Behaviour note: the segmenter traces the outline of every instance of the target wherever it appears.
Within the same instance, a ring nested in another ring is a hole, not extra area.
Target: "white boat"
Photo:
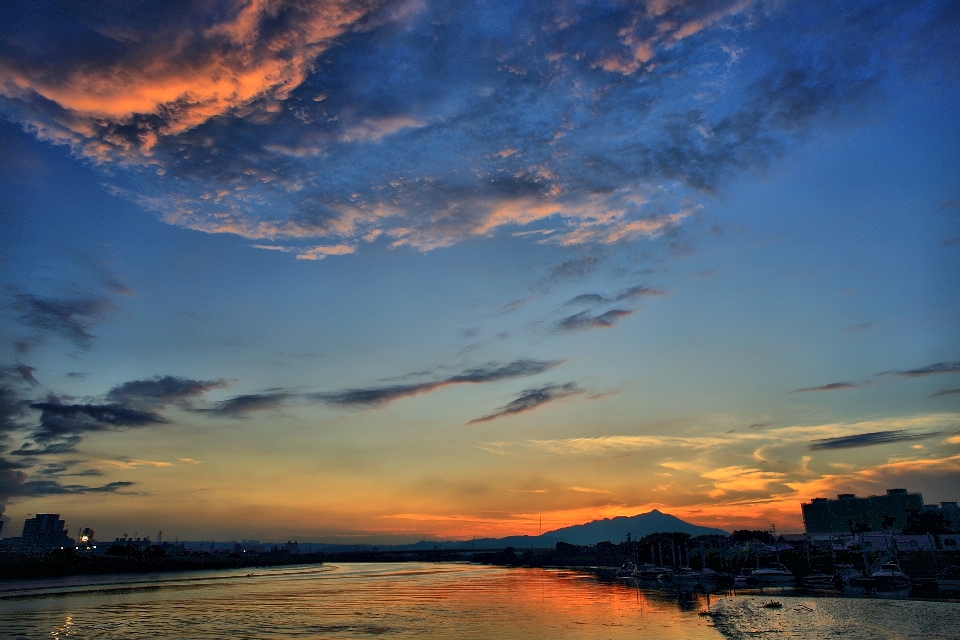
[[[662,575],[672,576],[673,572],[672,568],[645,564],[640,569],[637,577],[641,578],[643,580],[657,580]]]
[[[756,585],[761,587],[768,586],[783,586],[794,583],[796,577],[787,569],[781,564],[770,567],[760,568],[752,570],[746,580],[748,585]]]

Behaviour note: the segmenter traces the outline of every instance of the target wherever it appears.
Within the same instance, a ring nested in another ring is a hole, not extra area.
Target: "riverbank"
[[[27,555],[13,554],[0,554],[0,581],[90,575],[214,570],[313,564],[322,564],[324,557],[321,553],[303,554],[292,554],[283,552],[228,554],[214,554],[203,552],[189,552],[175,555],[138,554],[81,553],[71,550],[60,550],[42,554]]]

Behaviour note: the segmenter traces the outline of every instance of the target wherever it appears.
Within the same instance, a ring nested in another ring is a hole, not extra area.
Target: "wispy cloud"
[[[813,392],[843,390],[859,388],[865,385],[849,382],[836,382],[814,387],[802,388],[791,391],[790,393]]]
[[[38,446],[27,444],[10,453],[25,456],[47,455],[72,452],[86,434],[92,433],[145,427],[167,423],[166,419],[156,413],[134,409],[117,404],[65,404],[55,401],[30,403],[30,408],[41,412],[39,426],[32,430],[31,437]]]
[[[613,309],[596,316],[591,315],[587,310],[564,318],[558,321],[555,326],[556,330],[563,332],[575,331],[598,328],[609,328],[615,326],[618,321],[622,318],[633,314],[633,310]]]
[[[960,387],[955,389],[946,389],[940,390],[926,397],[930,398],[946,396],[951,395],[960,394]]]
[[[808,447],[809,450],[825,450],[855,448],[877,445],[919,440],[939,436],[941,432],[918,433],[905,430],[886,431],[863,433],[840,437],[814,440]]]
[[[532,376],[545,372],[559,365],[563,361],[517,360],[505,365],[490,364],[467,370],[460,374],[422,383],[406,384],[343,390],[334,392],[311,394],[312,398],[331,405],[364,407],[369,406],[379,406],[401,398],[409,397],[432,391],[446,386],[462,384],[479,384],[514,378]]]
[[[942,374],[960,373],[960,362],[955,361],[953,362],[940,362],[914,369],[887,371],[877,375],[892,375],[903,378],[916,378]]]
[[[566,302],[567,305],[591,305],[608,304],[650,296],[661,296],[666,295],[666,291],[660,288],[641,285],[637,285],[623,290],[611,296],[593,293],[579,295]]]
[[[544,404],[563,398],[582,393],[584,392],[574,383],[568,383],[561,385],[548,385],[538,388],[525,390],[515,399],[509,403],[497,409],[492,413],[476,419],[471,420],[468,424],[472,424],[484,422],[507,416],[530,411]]]
[[[115,481],[99,486],[88,486],[72,484],[65,485],[53,480],[25,481],[18,489],[17,495],[25,497],[36,497],[52,495],[77,495],[95,493],[118,493],[136,484],[128,481]]]
[[[141,409],[162,409],[172,404],[185,405],[201,397],[210,390],[227,387],[226,380],[204,381],[167,375],[157,376],[151,379],[129,381],[116,386],[107,393],[107,399],[115,403]]]
[[[213,408],[198,410],[213,414],[232,417],[243,417],[252,412],[277,409],[289,400],[297,398],[297,394],[282,391],[240,395],[217,403]]]
[[[85,350],[90,348],[94,338],[92,331],[95,324],[104,318],[107,312],[113,308],[113,304],[106,298],[96,297],[68,298],[54,298],[37,296],[30,294],[17,294],[13,307],[20,312],[20,320],[44,335],[56,335],[69,341],[79,348]]]

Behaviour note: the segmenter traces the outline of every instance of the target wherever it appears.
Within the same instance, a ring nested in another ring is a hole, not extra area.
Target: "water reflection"
[[[62,627],[65,614],[71,613],[70,637],[97,638],[221,638],[225,637],[280,638],[297,637],[352,638],[386,634],[396,637],[458,638],[631,638],[721,638],[711,621],[695,614],[706,605],[703,595],[646,590],[625,582],[603,583],[590,574],[534,569],[510,569],[462,564],[347,564],[308,569],[260,570],[252,576],[239,572],[169,575],[152,579],[95,579],[81,585],[76,579],[62,587],[47,583],[42,589],[7,585],[0,594],[0,627],[16,638],[51,638],[51,628]]]

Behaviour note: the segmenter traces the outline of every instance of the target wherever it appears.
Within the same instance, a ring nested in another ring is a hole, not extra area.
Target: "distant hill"
[[[639,539],[652,533],[663,532],[684,532],[692,536],[705,535],[730,535],[724,530],[700,526],[686,522],[672,515],[653,510],[649,512],[628,517],[624,516],[594,521],[550,531],[539,536],[511,536],[503,538],[487,538],[464,541],[434,541],[424,540],[411,544],[387,545],[355,544],[300,543],[301,551],[324,551],[333,553],[354,551],[391,550],[444,549],[451,548],[502,549],[509,546],[519,549],[528,548],[545,548],[554,547],[558,541],[580,545],[591,545],[604,541],[618,543],[625,540],[628,531],[633,539]]]
[[[542,548],[555,546],[556,542],[561,541],[571,544],[590,545],[603,541],[618,543],[625,540],[628,531],[633,539],[638,539],[650,534],[660,532],[683,532],[694,536],[711,534],[728,535],[728,532],[719,529],[700,526],[686,522],[672,515],[653,510],[649,512],[632,516],[622,516],[609,519],[597,520],[584,524],[567,527],[551,531],[538,536],[512,536],[504,538],[491,538],[474,540],[463,544],[471,544],[476,547],[502,547],[511,546],[519,548],[528,547]]]

